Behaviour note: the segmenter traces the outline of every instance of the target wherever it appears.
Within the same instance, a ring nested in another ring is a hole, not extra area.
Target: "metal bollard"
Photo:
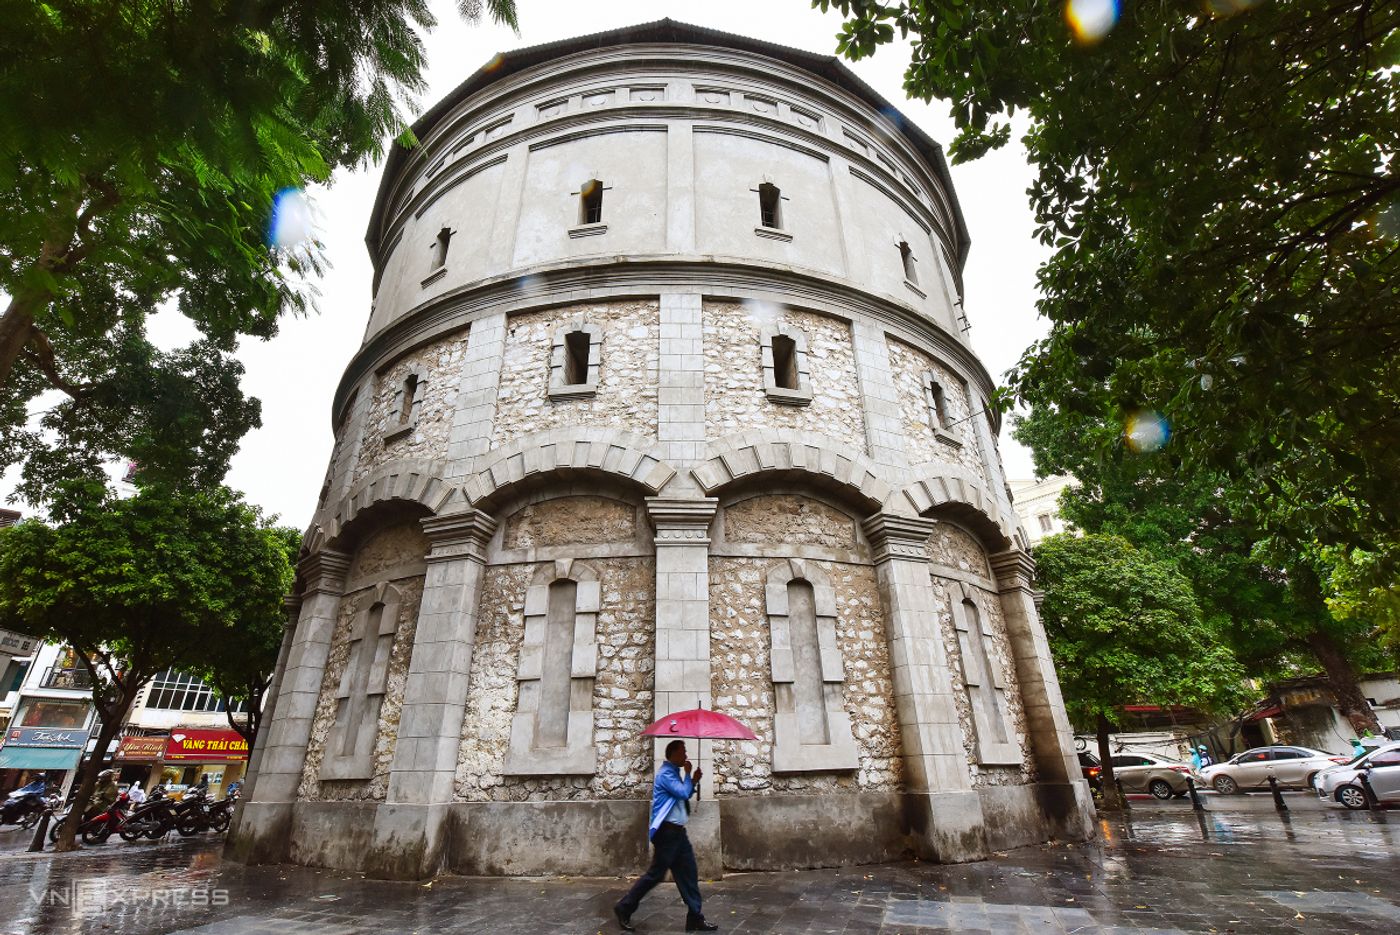
[[[1268,780],[1276,809],[1281,812],[1288,811],[1288,807],[1283,798],[1275,776],[1269,775]]]
[[[41,852],[44,848],[44,842],[49,826],[51,818],[49,810],[45,809],[42,814],[28,848],[28,852]]]
[[[1191,776],[1187,775],[1187,779],[1189,795],[1191,800],[1194,811],[1204,811],[1203,803],[1198,794],[1194,780]]]

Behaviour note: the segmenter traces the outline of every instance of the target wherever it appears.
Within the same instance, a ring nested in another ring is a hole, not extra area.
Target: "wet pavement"
[[[1268,796],[1207,797],[1208,813],[1196,815],[1187,802],[1134,799],[1130,821],[1102,820],[1099,840],[1089,845],[1050,845],[1015,850],[975,864],[940,866],[915,862],[836,870],[734,874],[702,885],[707,915],[731,933],[908,933],[1105,933],[1153,935],[1180,933],[1400,933],[1400,813],[1347,813],[1301,794],[1288,796],[1290,813],[1277,814]],[[113,843],[66,855],[24,853],[24,833],[0,832],[0,934],[56,933],[246,935],[353,935],[357,933],[608,933],[618,931],[609,909],[628,883],[622,879],[498,879],[442,877],[429,884],[372,882],[353,874],[288,867],[245,867],[220,860],[221,841],[211,838],[136,844]],[[634,919],[642,933],[680,932],[685,912],[669,883],[651,893]]]

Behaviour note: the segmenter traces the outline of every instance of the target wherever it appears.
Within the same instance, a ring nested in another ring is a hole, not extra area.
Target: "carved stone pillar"
[[[299,562],[298,576],[304,583],[297,622],[289,642],[284,638],[284,656],[278,661],[281,673],[251,768],[246,798],[241,807],[239,825],[230,838],[229,857],[249,863],[279,862],[285,860],[290,837],[292,811],[305,762],[309,740],[350,556],[334,550],[322,549]]]
[[[674,711],[712,705],[709,612],[709,528],[717,509],[717,498],[646,498],[647,511],[655,529],[656,569],[655,717],[659,718]],[[722,869],[718,805],[695,805],[688,826],[702,877],[718,876]],[[705,771],[700,788],[704,801],[713,795],[712,756],[714,742],[687,741],[689,757]],[[666,740],[655,744],[654,764],[662,762]]]
[[[913,836],[931,858],[946,862],[981,858],[987,852],[980,799],[973,790],[955,701],[952,675],[937,620],[937,606],[929,572],[926,544],[935,524],[932,520],[881,513],[868,518],[862,526],[873,548],[886,620],[895,701],[899,720]]]
[[[1055,835],[1070,839],[1083,839],[1092,835],[1093,806],[1090,793],[1079,768],[1072,735],[1046,635],[1040,621],[1033,581],[1034,565],[1028,553],[1015,548],[989,557],[996,580],[1009,641],[1014,659],[1026,723],[1041,788],[1038,790],[1046,817],[1055,825]]]
[[[441,863],[446,836],[446,807],[451,801],[469,682],[486,548],[497,526],[496,520],[481,511],[473,511],[424,519],[421,524],[430,542],[424,586],[400,718],[386,801],[376,811],[373,846],[366,870],[375,877],[413,879],[434,875]]]

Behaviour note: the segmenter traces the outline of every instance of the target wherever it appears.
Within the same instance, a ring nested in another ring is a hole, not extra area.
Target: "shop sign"
[[[84,729],[31,727],[10,729],[6,732],[5,744],[15,746],[57,748],[82,748],[89,740],[89,731]]]
[[[234,730],[191,730],[173,730],[167,741],[164,756],[165,761],[241,761],[248,759],[248,746],[246,740]]]
[[[138,737],[130,736],[122,738],[115,754],[115,759],[125,761],[158,759],[165,753],[168,737]]]

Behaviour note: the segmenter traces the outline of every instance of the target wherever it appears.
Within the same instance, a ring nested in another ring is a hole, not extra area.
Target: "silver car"
[[[1350,758],[1303,747],[1279,745],[1249,749],[1225,762],[1201,768],[1200,775],[1220,794],[1232,794],[1269,787],[1269,777],[1275,778],[1279,786],[1306,789],[1313,787],[1313,778],[1325,770],[1342,763],[1346,763]]]
[[[1348,763],[1325,770],[1316,777],[1315,787],[1319,797],[1325,801],[1335,800],[1349,809],[1366,809],[1369,805],[1359,778],[1364,770],[1367,774],[1372,789],[1381,802],[1400,802],[1400,742],[1392,742],[1360,755]]]
[[[1169,799],[1175,795],[1185,795],[1188,790],[1187,778],[1191,773],[1191,767],[1185,764],[1152,754],[1118,754],[1111,758],[1115,778],[1126,792],[1147,792],[1159,799]]]

